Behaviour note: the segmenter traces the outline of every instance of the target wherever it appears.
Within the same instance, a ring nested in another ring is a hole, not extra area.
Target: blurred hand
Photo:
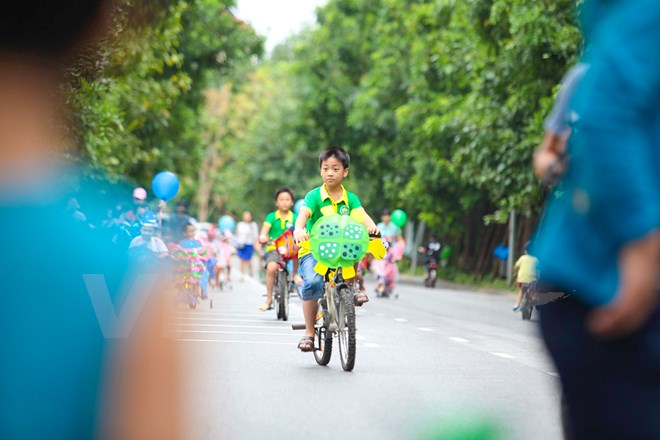
[[[660,232],[656,232],[627,245],[620,251],[619,258],[620,286],[615,299],[609,304],[593,311],[588,318],[587,324],[589,329],[593,334],[605,338],[612,338],[623,337],[636,331],[644,324],[656,306],[659,299],[658,278],[660,263]]]
[[[381,233],[378,227],[374,225],[375,226],[368,227],[367,229],[370,235],[380,235]]]
[[[305,229],[296,228],[294,231],[294,237],[295,241],[299,244],[302,242],[309,240],[309,235],[306,231]]]
[[[546,131],[542,142],[536,151],[533,160],[533,165],[536,176],[545,184],[548,185],[558,182],[565,172],[567,167],[565,156],[566,152],[566,144],[568,137],[568,133],[561,135]]]

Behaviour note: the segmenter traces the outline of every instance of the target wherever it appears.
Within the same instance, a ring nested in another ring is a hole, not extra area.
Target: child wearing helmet
[[[140,219],[140,235],[133,239],[130,244],[129,248],[132,248],[140,246],[145,246],[160,258],[166,257],[169,253],[169,252],[165,244],[157,235],[159,228],[157,219],[154,213],[150,211],[144,213]]]

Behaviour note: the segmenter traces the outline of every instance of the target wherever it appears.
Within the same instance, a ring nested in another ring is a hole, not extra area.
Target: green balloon
[[[393,223],[400,228],[404,228],[403,227],[407,221],[407,215],[404,211],[400,209],[395,209],[391,214],[391,219],[392,223]]]
[[[369,235],[365,226],[349,216],[335,214],[328,216],[324,216],[315,223],[310,235],[310,249],[312,254],[318,262],[330,268],[348,267],[360,261],[367,252],[369,245]]]

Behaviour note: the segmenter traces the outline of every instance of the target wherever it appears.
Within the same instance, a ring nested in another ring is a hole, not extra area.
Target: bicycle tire
[[[289,301],[287,288],[288,284],[288,278],[286,272],[278,272],[277,284],[276,284],[278,300],[278,319],[282,319],[284,321],[288,321],[289,309]]]
[[[275,282],[275,283],[273,287],[273,295],[272,299],[275,303],[275,307],[274,307],[276,314],[278,320],[282,318],[282,315],[280,305],[280,278],[279,271],[276,277]]]
[[[356,353],[356,323],[354,297],[353,293],[348,287],[342,287],[339,292],[339,308],[338,312],[339,324],[339,329],[338,333],[340,358],[342,367],[344,371],[352,371],[355,365]]]
[[[532,314],[533,306],[531,298],[530,289],[529,287],[523,287],[523,298],[521,302],[521,314],[523,320],[530,320]]]
[[[332,333],[327,331],[325,319],[327,312],[324,308],[323,313],[323,326],[318,326],[315,331],[314,352],[314,356],[317,363],[322,366],[326,366],[330,361],[332,354],[332,344],[333,340]]]

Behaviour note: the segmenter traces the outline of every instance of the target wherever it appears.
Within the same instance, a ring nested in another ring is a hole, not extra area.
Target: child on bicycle
[[[264,259],[267,296],[266,302],[259,307],[260,312],[272,309],[273,290],[280,262],[282,257],[272,242],[278,238],[286,231],[294,227],[297,216],[292,210],[294,202],[294,196],[291,189],[284,187],[278,189],[275,193],[275,203],[278,208],[276,211],[272,212],[267,215],[263,224],[259,238],[260,243],[264,246],[266,253]],[[294,281],[298,284],[301,279],[297,274],[298,266],[298,259],[293,259],[293,267]]]
[[[202,299],[208,299],[208,270],[207,265],[208,253],[201,241],[197,239],[197,227],[191,223],[187,223],[183,228],[183,234],[185,239],[179,242],[177,246],[191,255],[192,266],[195,277],[199,276],[199,281],[202,292]]]
[[[513,311],[519,311],[523,296],[523,288],[527,284],[537,281],[537,266],[538,260],[527,253],[528,243],[524,250],[524,254],[516,261],[514,268],[514,273],[517,275],[516,284],[519,288],[519,290],[516,303],[513,308]]]
[[[301,208],[295,224],[294,237],[301,245],[299,253],[300,265],[300,271],[303,281],[302,295],[303,301],[303,311],[305,322],[305,336],[297,346],[303,352],[313,351],[316,318],[318,307],[318,300],[324,295],[324,277],[315,272],[314,268],[317,263],[308,246],[303,243],[309,239],[309,233],[317,221],[324,216],[333,214],[350,215],[361,217],[361,223],[365,225],[370,234],[378,234],[379,230],[374,222],[364,209],[358,197],[354,194],[345,190],[342,181],[349,175],[350,156],[345,150],[337,146],[332,146],[324,150],[319,157],[320,173],[324,184],[307,193],[304,204]],[[356,305],[360,306],[369,300],[365,293],[357,291],[355,300]]]
[[[165,244],[157,235],[159,229],[159,225],[155,214],[149,211],[144,214],[140,219],[141,228],[140,229],[140,235],[132,240],[129,246],[130,249],[145,246],[155,255],[160,258],[166,258],[169,254],[169,250]]]
[[[217,260],[214,273],[215,273],[215,286],[221,286],[222,274],[225,271],[224,282],[229,283],[231,282],[231,257],[237,253],[236,249],[232,244],[233,235],[228,229],[223,232],[218,232],[213,243],[213,247]]]

